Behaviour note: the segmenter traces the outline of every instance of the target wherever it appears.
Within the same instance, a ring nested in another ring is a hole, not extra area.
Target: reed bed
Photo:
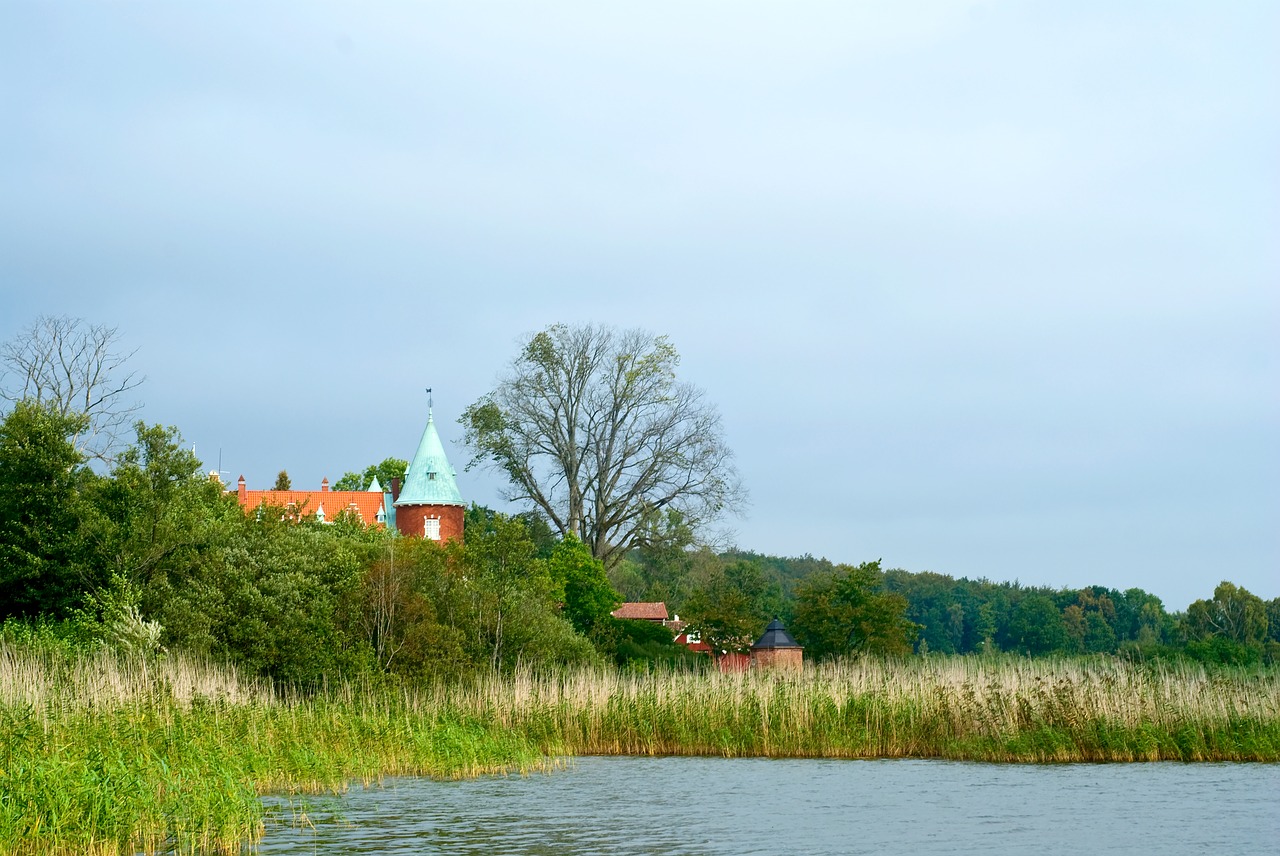
[[[929,757],[1008,762],[1179,760],[1280,761],[1280,670],[1207,670],[1195,665],[1137,665],[1114,660],[1045,660],[966,658],[865,659],[806,669],[802,674],[627,673],[605,670],[481,677],[467,683],[395,690],[346,684],[308,695],[281,693],[224,665],[175,657],[160,661],[121,660],[106,653],[77,659],[0,646],[0,853],[107,853],[237,851],[263,830],[263,793],[340,791],[350,783],[395,775],[450,777],[554,768],[556,757],[584,754],[660,754],[842,758]]]
[[[1205,760],[1280,761],[1280,673],[1273,669],[1207,671],[1190,663],[1137,665],[1113,659],[1040,660],[958,658],[864,659],[806,669],[802,674],[624,674],[607,671],[481,679],[467,688],[439,688],[427,705],[472,713],[530,738],[546,752],[570,754],[622,754],[864,758],[923,757],[1009,762]]]
[[[528,740],[468,713],[407,705],[404,695],[345,687],[320,695],[275,694],[267,684],[241,678],[229,667],[179,659],[157,662],[120,660],[105,654],[74,663],[54,656],[0,650],[0,853],[236,852],[262,834],[264,814],[260,794],[341,791],[352,781],[372,782],[389,775],[419,775],[448,778],[549,768],[550,763]]]

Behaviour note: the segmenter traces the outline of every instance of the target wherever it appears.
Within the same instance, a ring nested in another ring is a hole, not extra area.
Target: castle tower
[[[395,502],[395,526],[402,535],[441,541],[462,540],[465,506],[456,483],[456,473],[448,461],[442,443],[435,427],[432,412],[429,405],[428,420],[416,452],[406,472],[404,486]]]

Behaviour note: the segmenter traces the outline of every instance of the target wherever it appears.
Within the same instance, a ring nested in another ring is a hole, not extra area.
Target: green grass
[[[278,699],[265,687],[243,682],[231,670],[180,661],[159,664],[123,663],[103,655],[85,663],[69,663],[8,651],[0,659],[0,853],[132,853],[170,848],[183,852],[235,851],[261,833],[263,816],[260,793],[341,791],[353,780],[373,781],[389,774],[455,777],[546,768],[548,763],[532,743],[471,713],[427,708],[405,695],[364,693],[347,689],[320,697]]]
[[[396,775],[450,777],[554,768],[553,757],[582,754],[663,754],[795,757],[930,757],[1008,762],[1176,760],[1280,761],[1280,671],[1260,668],[1209,671],[1188,665],[1141,666],[1110,659],[1060,661],[969,658],[852,661],[788,676],[595,671],[482,677],[471,682],[403,691],[342,686],[313,696],[284,696],[227,668],[175,657],[157,662],[122,661],[105,654],[75,657],[0,646],[0,853],[103,853],[235,851],[262,832],[261,794],[341,792],[349,783]]]

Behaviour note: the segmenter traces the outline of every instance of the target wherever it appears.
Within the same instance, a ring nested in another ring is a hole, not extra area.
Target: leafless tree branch
[[[605,327],[555,325],[531,337],[494,390],[467,410],[461,420],[474,455],[471,463],[499,470],[510,479],[508,498],[526,501],[542,511],[561,534],[574,533],[590,547],[594,555],[611,567],[642,540],[654,515],[675,509],[694,531],[744,504],[746,498],[724,438],[719,414],[698,389],[675,379],[679,356],[666,338],[639,330],[621,332]]]
[[[87,418],[86,428],[75,439],[77,449],[90,458],[111,462],[122,436],[130,427],[141,403],[130,401],[127,394],[142,384],[145,378],[125,366],[136,351],[119,351],[118,328],[91,324],[80,319],[63,316],[41,316],[28,328],[0,347],[0,361],[4,368],[0,398],[13,402],[28,399],[57,410],[61,415],[84,414]]]

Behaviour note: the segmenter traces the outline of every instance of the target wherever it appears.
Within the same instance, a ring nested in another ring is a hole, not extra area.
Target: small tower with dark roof
[[[776,671],[800,671],[803,667],[803,649],[788,632],[780,620],[775,618],[768,626],[762,635],[750,648],[750,662],[753,669]]]
[[[404,486],[395,502],[395,526],[402,535],[440,541],[462,540],[465,506],[456,483],[456,472],[449,463],[434,423],[432,409],[429,404],[428,420],[416,452],[405,475]]]

